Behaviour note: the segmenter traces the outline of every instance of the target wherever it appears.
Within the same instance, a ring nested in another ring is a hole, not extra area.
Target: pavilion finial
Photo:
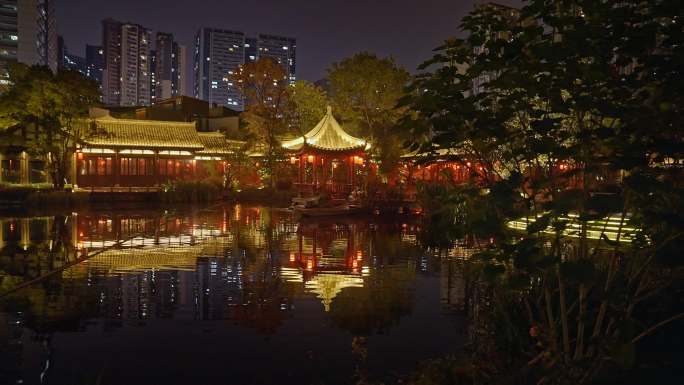
[[[332,114],[332,107],[329,105],[327,105],[327,113],[328,115]]]

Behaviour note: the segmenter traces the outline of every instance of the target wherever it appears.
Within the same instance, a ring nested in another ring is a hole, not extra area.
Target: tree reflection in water
[[[0,242],[0,354],[7,365],[0,375],[3,383],[41,374],[62,381],[90,383],[105,371],[102,361],[90,356],[75,366],[62,366],[73,357],[60,357],[62,365],[44,371],[53,354],[54,336],[66,333],[86,333],[94,327],[109,333],[119,333],[130,328],[157,328],[159,320],[181,321],[190,326],[200,321],[206,330],[229,330],[242,326],[261,334],[279,335],[286,324],[305,332],[310,325],[305,324],[309,318],[326,320],[330,327],[324,331],[330,336],[352,335],[346,345],[348,363],[356,366],[356,374],[347,372],[347,377],[365,378],[365,363],[368,353],[367,338],[387,332],[415,310],[415,281],[423,276],[440,279],[432,295],[447,303],[463,301],[452,297],[463,293],[453,288],[456,275],[441,266],[448,262],[427,256],[417,242],[419,226],[412,224],[378,223],[374,220],[298,222],[287,213],[272,211],[266,208],[235,205],[208,210],[161,212],[147,210],[91,211],[66,216],[31,218],[1,218]],[[26,338],[41,347],[29,363],[22,360]],[[14,293],[12,288],[56,271],[56,273]],[[325,340],[313,342],[321,352],[327,351]],[[303,310],[312,300],[318,303],[315,310]],[[439,353],[426,350],[417,359]],[[86,258],[82,263],[66,268],[78,258]],[[230,321],[219,328],[213,321]],[[285,354],[283,359],[295,359]]]

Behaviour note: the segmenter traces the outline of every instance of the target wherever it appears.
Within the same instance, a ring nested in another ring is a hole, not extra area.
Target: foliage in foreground
[[[654,308],[652,298],[681,295],[681,252],[684,248],[684,190],[680,160],[684,158],[681,119],[683,109],[681,67],[684,57],[681,22],[684,10],[674,1],[571,1],[558,8],[555,2],[532,0],[523,8],[519,18],[512,18],[491,7],[480,7],[462,21],[469,38],[448,41],[423,68],[437,68],[418,77],[405,104],[416,112],[405,120],[418,150],[447,152],[475,175],[470,184],[439,193],[447,203],[438,221],[454,235],[467,233],[492,239],[493,243],[475,257],[482,285],[477,287],[479,301],[471,310],[475,328],[473,362],[487,362],[489,366],[472,372],[474,383],[586,384],[637,365],[638,349],[651,334],[684,317],[681,307]],[[508,222],[524,217],[528,221],[525,232],[509,230]],[[590,223],[611,216],[615,222],[592,231]]]
[[[77,143],[94,132],[94,128],[87,124],[80,124],[80,120],[87,117],[89,108],[99,103],[100,93],[96,83],[76,71],[60,71],[55,74],[49,68],[42,66],[28,66],[18,63],[10,65],[9,77],[10,85],[0,95],[0,133],[4,142],[9,145],[24,147],[35,156],[45,157],[54,187],[61,190],[65,187],[70,154],[74,152]]]

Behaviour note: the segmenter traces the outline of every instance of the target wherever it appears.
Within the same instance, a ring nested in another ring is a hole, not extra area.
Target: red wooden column
[[[159,171],[160,167],[159,160],[159,152],[158,150],[154,151],[153,170],[154,168],[153,174],[154,184],[158,186],[160,185],[160,175]]]
[[[304,171],[305,163],[305,158],[303,154],[299,154],[299,169],[298,180],[299,184],[298,189],[299,191],[299,195],[302,196],[305,181],[304,180],[305,175]]]
[[[329,190],[328,182],[331,169],[331,160],[326,157],[321,157],[322,180],[322,182],[323,190],[327,192],[332,192],[332,185],[330,189]]]
[[[114,186],[120,186],[120,171],[121,167],[119,154],[119,150],[115,150],[114,156],[113,159],[114,159],[113,170]]]
[[[316,166],[317,162],[318,161],[317,156],[313,155],[312,172],[312,190],[316,191],[315,190],[317,186],[318,182],[317,168]]]

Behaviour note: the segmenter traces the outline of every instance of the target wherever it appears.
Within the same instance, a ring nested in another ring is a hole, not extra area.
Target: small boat
[[[357,206],[351,206],[346,204],[344,205],[328,207],[316,207],[308,208],[299,206],[295,206],[294,209],[295,214],[304,217],[320,217],[327,216],[346,215],[357,214],[362,212],[362,208]]]
[[[320,196],[315,196],[311,197],[296,197],[292,198],[292,202],[293,206],[299,206],[309,208],[318,206],[320,200]]]

